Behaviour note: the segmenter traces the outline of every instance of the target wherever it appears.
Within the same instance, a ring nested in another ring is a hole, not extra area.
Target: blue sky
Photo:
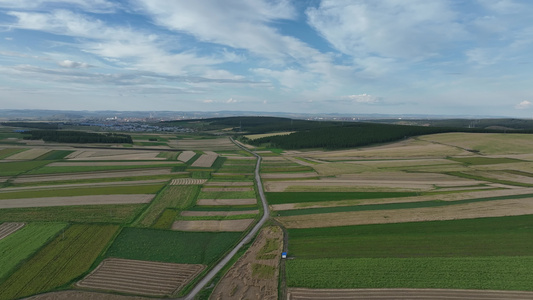
[[[203,0],[189,1],[167,0],[0,0],[0,108],[14,109],[219,111],[226,110],[288,112],[369,114],[485,115],[533,118],[533,5],[530,0],[284,0]]]

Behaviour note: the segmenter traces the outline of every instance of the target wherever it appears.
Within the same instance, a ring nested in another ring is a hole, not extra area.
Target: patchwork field
[[[216,232],[241,232],[247,229],[254,220],[255,219],[242,219],[238,220],[197,220],[193,221],[181,220],[175,222],[172,226],[172,230],[187,231],[193,231]]]

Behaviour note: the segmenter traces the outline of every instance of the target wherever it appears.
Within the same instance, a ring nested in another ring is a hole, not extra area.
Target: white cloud
[[[224,103],[230,104],[239,102],[235,99],[231,98],[230,98]]]
[[[451,42],[467,38],[460,24],[456,20],[457,16],[449,6],[451,2],[442,0],[380,1],[371,0],[353,1],[323,0],[318,8],[307,8],[308,23],[320,33],[333,47],[346,54],[358,57],[365,56],[376,56],[416,60],[436,55]]]
[[[66,68],[88,68],[89,66],[89,64],[80,62],[77,62],[69,60],[65,60],[58,62],[58,66],[59,65]]]
[[[357,103],[371,104],[375,104],[381,102],[380,98],[378,97],[367,94],[360,94],[358,95],[352,95],[342,96],[341,99],[348,100],[350,100]]]
[[[520,104],[515,105],[515,108],[519,110],[523,110],[527,109],[531,107],[533,103],[532,103],[529,101],[525,100],[519,103]]]
[[[56,4],[70,5],[80,7],[86,11],[102,13],[103,12],[111,12],[115,10],[118,6],[116,2],[104,0],[0,0],[0,7],[12,9],[22,9],[24,10],[42,8],[47,6],[45,5],[53,4],[58,5]]]

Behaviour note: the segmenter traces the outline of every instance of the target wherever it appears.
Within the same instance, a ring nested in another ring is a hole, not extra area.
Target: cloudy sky
[[[317,113],[467,115],[533,117],[533,2],[529,0],[199,0],[192,1],[163,0],[0,0],[0,109],[133,110],[209,111],[228,110]]]

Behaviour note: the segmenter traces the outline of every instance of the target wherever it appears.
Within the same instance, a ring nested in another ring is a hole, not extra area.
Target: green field
[[[121,186],[119,186],[84,188],[54,189],[34,190],[10,192],[6,192],[0,193],[0,200],[5,199],[39,198],[44,197],[68,197],[88,195],[107,195],[130,194],[155,194],[162,188],[163,184],[158,184],[154,185]]]
[[[130,259],[193,264],[211,264],[217,260],[222,254],[229,250],[231,246],[235,244],[241,236],[241,233],[227,232],[216,233],[208,232],[183,232],[153,229],[135,228],[124,228],[106,253],[106,257],[114,257]]]
[[[26,225],[21,229],[5,238],[0,240],[0,280],[5,278],[18,264],[26,259],[50,239],[56,235],[59,231],[66,227],[67,224],[63,223],[31,223]]]
[[[1,164],[0,172],[0,176],[9,176],[18,175],[43,166],[51,162],[49,161],[19,161],[15,162],[5,162]]]
[[[286,265],[287,277],[287,286],[292,287],[327,288],[432,288],[465,289],[518,290],[533,290],[533,256],[519,256],[517,257],[464,257],[444,258],[440,257],[430,258],[386,258],[332,259],[300,259],[288,260]],[[330,251],[334,251],[333,247]]]
[[[0,209],[0,222],[16,222],[20,221],[29,222],[33,221],[56,222],[74,222],[97,223],[129,224],[148,204],[124,204],[122,205],[96,205],[74,206],[45,207],[25,208],[20,208]]]
[[[36,160],[59,160],[64,158],[68,155],[74,152],[75,151],[67,150],[53,150],[35,159]]]
[[[76,224],[71,226],[50,243],[39,251],[26,263],[19,268],[5,281],[0,286],[0,299],[14,299],[48,291],[68,284],[87,271],[115,234],[119,226],[109,225],[86,225]]]
[[[322,228],[298,229],[289,229],[290,243],[290,254],[303,259],[334,258],[376,258],[435,257],[512,256],[529,256],[533,247],[533,215],[441,221],[350,226]]]
[[[419,194],[415,192],[265,192],[269,204],[300,203],[312,202],[333,201],[345,200],[368,199],[393,198],[408,197],[416,196]]]
[[[184,210],[194,205],[197,196],[201,186],[192,185],[188,186],[173,186],[168,186],[155,197],[148,207],[139,218],[135,221],[134,225],[141,227],[150,227],[158,219],[165,209],[171,209]]]
[[[6,148],[4,149],[0,149],[0,159],[3,159],[17,153],[27,150],[28,149],[20,148]]]

